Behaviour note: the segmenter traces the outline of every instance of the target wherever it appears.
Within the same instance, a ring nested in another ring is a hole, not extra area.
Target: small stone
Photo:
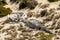
[[[46,16],[48,12],[46,11],[48,10],[42,10],[40,13],[41,17],[42,17]]]

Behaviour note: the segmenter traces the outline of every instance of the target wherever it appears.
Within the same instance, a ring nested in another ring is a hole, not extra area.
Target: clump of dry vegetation
[[[60,0],[58,0],[47,0],[50,2],[56,2]]]
[[[6,16],[7,15],[11,13],[13,11],[9,9],[11,8],[0,7],[0,17]]]
[[[0,6],[3,6],[8,4],[4,1],[0,1]]]
[[[19,8],[19,9],[23,9],[27,7],[28,8],[33,9],[38,5],[37,1],[33,0],[10,0],[11,3],[19,3],[20,1]]]
[[[53,37],[55,36],[52,34],[47,35],[49,34],[41,34],[40,37],[41,40],[51,40],[52,38]]]
[[[2,7],[7,4],[5,1],[0,1],[0,17],[6,16],[7,15],[11,13],[13,11],[9,8]]]
[[[28,7],[26,8],[34,9],[37,5],[38,4],[37,1],[33,0],[22,0],[19,6],[19,9],[22,9]]]

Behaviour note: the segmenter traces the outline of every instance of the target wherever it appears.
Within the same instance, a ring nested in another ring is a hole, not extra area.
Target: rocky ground
[[[46,0],[36,0],[38,2],[38,5],[35,8],[31,10],[31,9],[28,8],[22,9],[22,10],[17,10],[17,7],[16,6],[19,6],[14,4],[12,4],[10,5],[10,2],[9,5],[6,5],[5,7],[9,7],[13,12],[10,15],[7,15],[7,16],[0,18],[0,40],[60,40],[60,1],[57,2],[53,2],[51,3]],[[43,27],[44,26],[44,28],[48,29],[54,35],[51,39],[48,39],[48,37],[46,37],[47,35],[50,35],[50,33],[48,33],[43,30],[40,30],[35,28],[36,29],[29,27],[32,26],[32,27],[36,27],[28,23],[31,22],[34,23],[34,25],[39,25],[39,27]],[[43,38],[43,39],[41,39],[41,34],[43,34],[46,35],[46,36],[43,36],[47,38]],[[21,20],[27,21],[28,24],[27,24]],[[30,21],[28,22],[28,21]],[[8,3],[8,2],[7,2]],[[14,7],[15,6],[15,7]],[[29,24],[29,25],[28,24]],[[28,25],[28,26],[27,26]],[[29,25],[30,25],[30,26]]]

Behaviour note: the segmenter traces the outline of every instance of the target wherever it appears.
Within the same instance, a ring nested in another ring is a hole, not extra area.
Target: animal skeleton
[[[24,15],[21,11],[20,13],[18,12],[15,14],[17,15],[16,19],[15,17],[13,21],[13,18],[9,18],[10,21],[13,22],[19,22],[19,21],[24,23],[29,27],[33,29],[42,30],[48,33],[52,34],[52,32],[50,32],[47,28],[42,25],[41,24],[38,20],[33,19],[35,20],[32,21],[36,20],[35,21],[35,23],[31,22],[26,19],[26,16],[25,18],[23,17],[27,15]],[[37,24],[37,25],[36,26],[36,24]]]

